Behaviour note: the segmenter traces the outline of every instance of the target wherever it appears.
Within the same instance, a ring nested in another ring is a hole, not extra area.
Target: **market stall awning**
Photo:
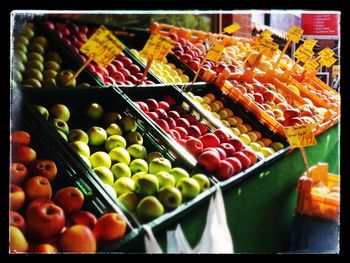
[[[264,25],[257,23],[253,23],[253,29],[254,29],[259,32],[262,31],[264,31],[266,29],[270,30],[273,34],[282,39],[287,40],[286,36],[287,34],[287,32],[281,31],[277,29],[273,28],[269,26]]]

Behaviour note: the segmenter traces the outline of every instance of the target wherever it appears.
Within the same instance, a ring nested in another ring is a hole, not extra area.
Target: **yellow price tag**
[[[115,57],[122,52],[125,47],[107,28],[102,25],[96,31],[84,44],[80,49],[81,52],[85,54],[96,62],[100,65],[106,67],[113,61]]]
[[[319,65],[320,64],[316,61],[311,59],[307,61],[306,61],[303,67],[306,71],[311,72],[315,70]]]
[[[163,60],[173,47],[175,43],[175,42],[170,39],[170,38],[156,34],[152,34],[149,38],[144,47],[140,53],[140,55],[149,59],[152,59],[160,61]]]
[[[333,56],[335,53],[328,47],[324,48],[326,49],[321,50],[318,54],[319,56],[324,57],[333,57]]]
[[[320,61],[319,59],[320,64],[325,65],[323,66],[329,67],[333,65],[337,60],[336,58],[332,57],[321,57]]]
[[[207,54],[206,57],[207,60],[210,60],[216,62],[222,57],[224,49],[224,46],[220,44],[216,43],[210,48],[210,49]]]
[[[257,37],[255,41],[255,44],[253,48],[260,53],[268,57],[268,58],[272,58],[275,53],[277,52],[278,48],[278,44],[275,43],[268,39],[261,37]]]
[[[271,39],[271,37],[273,33],[273,32],[267,29],[266,29],[261,33],[261,37],[267,39],[267,40]]]
[[[302,45],[295,51],[294,55],[296,58],[304,63],[312,58],[314,54],[315,53],[311,50]]]
[[[318,40],[308,39],[306,39],[302,45],[303,46],[308,49],[313,50],[313,48],[316,44]]]
[[[332,76],[334,77],[340,75],[340,65],[334,65],[332,69]]]
[[[288,40],[292,41],[296,43],[298,43],[303,33],[303,30],[297,26],[292,26],[294,27],[291,27],[289,31],[288,31],[286,36]]]
[[[236,31],[240,29],[241,28],[239,24],[237,23],[233,23],[233,24],[224,28],[224,32],[229,33],[227,34],[231,34]]]
[[[293,148],[297,148],[309,146],[317,144],[314,134],[312,130],[313,126],[310,124],[305,124],[307,125],[302,125],[286,127],[284,129],[288,141],[292,149]]]

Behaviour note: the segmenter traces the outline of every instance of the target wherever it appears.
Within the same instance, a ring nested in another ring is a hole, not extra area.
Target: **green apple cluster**
[[[46,113],[43,106],[37,106],[38,110],[52,122],[56,129],[64,134],[70,145],[93,170],[106,187],[106,191],[115,196],[128,211],[135,214],[144,223],[160,216],[167,210],[175,209],[185,201],[195,198],[200,193],[210,187],[209,179],[203,174],[190,175],[186,170],[180,167],[173,167],[171,162],[158,151],[148,152],[144,144],[144,138],[137,130],[137,123],[132,117],[113,112],[106,112],[99,103],[93,102],[85,108],[85,115],[97,126],[92,126],[86,130],[78,129],[69,130],[67,123],[70,115],[68,107],[62,104],[52,105]]]
[[[13,75],[13,83],[15,87],[19,84],[23,87],[62,87],[67,86],[69,80],[74,74],[73,70],[66,69],[62,69],[62,58],[57,52],[50,50],[46,37],[35,34],[35,26],[31,23],[26,23],[20,32],[15,36],[14,47],[14,57],[12,71]],[[68,86],[76,86],[76,79]],[[86,83],[81,83],[77,86],[90,86]]]

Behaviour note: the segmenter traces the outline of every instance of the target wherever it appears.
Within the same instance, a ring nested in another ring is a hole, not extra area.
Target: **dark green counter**
[[[223,191],[228,223],[234,241],[235,253],[279,253],[288,252],[290,247],[290,233],[293,216],[295,211],[297,194],[297,181],[304,171],[304,167],[301,155],[299,149],[295,151],[271,164],[251,176],[234,187]],[[339,174],[340,149],[339,138],[339,124],[318,137],[317,138],[317,145],[306,148],[309,165],[311,166],[319,162],[327,162],[329,165],[329,171],[333,173]],[[204,229],[209,202],[206,202],[183,217],[180,221],[155,234],[164,251],[166,247],[166,230],[174,229],[179,222],[187,239],[192,247],[196,245],[200,239]],[[144,251],[143,239],[138,244],[138,250]]]

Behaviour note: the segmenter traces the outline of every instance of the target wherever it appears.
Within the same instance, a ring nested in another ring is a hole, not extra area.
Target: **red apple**
[[[86,253],[96,253],[96,247],[97,246],[95,237],[92,231],[87,226],[83,225],[75,225],[66,229],[60,237],[59,236],[58,243],[59,251],[63,252]]]
[[[237,152],[232,156],[236,158],[241,162],[243,169],[246,169],[251,166],[251,162],[250,160],[244,153],[240,152]]]
[[[28,171],[26,167],[23,164],[19,163],[11,163],[10,168],[10,172],[11,182],[12,184],[21,185],[27,180],[28,176]]]
[[[187,138],[188,134],[187,130],[185,128],[181,127],[177,127],[173,129],[176,130],[180,135],[182,139],[183,139]]]
[[[243,142],[238,138],[232,138],[227,142],[234,146],[235,150],[237,151],[235,152],[241,151],[244,147]]]
[[[177,141],[181,140],[181,136],[179,132],[173,129],[170,129],[169,132],[172,137]],[[185,139],[184,144],[186,141]]]
[[[53,161],[49,160],[35,160],[29,164],[29,169],[30,167],[31,174],[38,176],[42,176],[46,178],[51,182],[53,181],[57,174],[57,169],[56,165]]]
[[[39,198],[37,199],[36,199],[30,202],[26,209],[26,210],[25,214],[26,218],[30,215],[32,209],[38,206],[40,207],[41,206],[44,204],[48,203],[49,204],[54,204],[54,202],[52,200],[43,198]]]
[[[195,138],[190,138],[192,139],[188,139],[185,144],[185,148],[192,154],[195,156],[203,151],[203,145],[201,141],[199,139]]]
[[[111,75],[116,72],[118,71],[116,67],[112,64],[109,64],[106,68],[106,69],[109,73],[109,75]]]
[[[25,202],[26,197],[25,194],[25,193],[21,187],[17,185],[13,184],[11,184],[10,187],[10,196],[9,194],[10,202],[10,209],[13,210],[17,211],[21,209]]]
[[[215,67],[215,72],[218,74],[222,72],[225,68],[227,68],[226,64],[220,64]]]
[[[264,100],[263,96],[259,93],[255,93],[253,94],[255,101],[256,102],[261,104],[264,103]]]
[[[242,168],[242,164],[241,164],[240,160],[235,157],[229,157],[228,159],[227,157],[225,161],[229,162],[232,166],[234,170],[234,174],[236,174],[240,172],[241,172]]]
[[[129,66],[128,69],[132,75],[137,75],[135,74],[140,73],[141,70],[140,69],[137,65],[133,64]]]
[[[167,102],[169,105],[170,106],[174,105],[176,102],[174,98],[168,95],[164,97],[163,96],[163,101]]]
[[[262,94],[262,95],[265,101],[274,101],[275,97],[274,93],[271,91],[267,91],[263,93]]]
[[[174,119],[169,117],[167,117],[163,119],[168,123],[170,129],[174,129],[176,127],[176,123]]]
[[[158,115],[154,112],[145,112],[145,114],[149,116],[152,120],[156,121],[158,119]]]
[[[168,36],[168,37],[177,42],[178,40],[178,35],[174,33],[170,33]]]
[[[81,33],[85,33],[83,34],[88,35],[89,31],[88,27],[83,25],[80,25],[79,28],[79,32]]]
[[[150,112],[151,110],[151,112],[156,110],[159,106],[157,101],[154,99],[147,99],[145,103],[148,105],[149,109]]]
[[[75,23],[71,23],[67,25],[67,27],[70,31],[71,34],[77,35],[79,32],[79,28]]]
[[[197,126],[193,125],[191,125],[187,130],[189,136],[194,136],[192,137],[199,138],[201,136],[201,132],[199,128]]]
[[[178,57],[181,58],[184,54],[184,52],[180,50],[176,50],[175,52],[174,50],[174,54]]]
[[[9,213],[9,217],[10,221],[9,220],[10,226],[14,226],[18,228],[24,233],[25,233],[26,228],[26,224],[24,219],[22,215],[15,211],[11,210]]]
[[[111,73],[111,77],[116,81],[118,81],[125,82],[125,78],[123,74],[119,71],[115,71],[117,72]]]
[[[99,65],[97,65],[96,67],[95,65],[96,74],[97,72],[99,73],[103,76],[109,76],[109,72],[103,67]]]
[[[204,148],[209,147],[218,147],[220,145],[220,141],[217,137],[217,136],[212,133],[207,133],[199,138],[202,142]]]
[[[195,71],[197,71],[199,67],[200,62],[196,61],[193,59],[189,62],[189,67]],[[186,56],[186,54],[182,56],[182,59],[185,55]]]
[[[189,114],[182,117],[187,120],[188,120],[188,122],[192,125],[196,125],[198,122],[197,118],[193,115]]]
[[[67,215],[81,209],[83,205],[84,201],[84,196],[80,190],[78,188],[74,187],[64,187],[66,188],[62,188],[58,191],[56,193],[53,199],[54,202],[62,208]]]
[[[163,119],[156,119],[155,121],[164,131],[168,132],[169,130],[169,126],[167,122]]]
[[[175,121],[180,118],[180,116],[178,112],[171,110],[173,111],[169,111],[167,112],[168,116],[169,117],[173,118]]]
[[[204,124],[199,122],[198,124],[197,122],[197,127],[200,129],[201,133],[201,135],[204,135],[208,130],[207,126]]]
[[[228,143],[223,143],[218,146],[221,148],[226,152],[226,156],[229,157],[231,156],[236,152],[234,146],[232,144]]]
[[[288,126],[302,125],[303,123],[303,121],[298,117],[293,117],[289,119],[286,119],[284,122],[284,126],[290,127]]]
[[[125,68],[129,68],[133,63],[132,60],[125,56],[126,57],[121,58],[120,60],[123,64]]]
[[[139,82],[140,82],[138,78],[132,75],[130,75],[127,79],[133,83],[134,84],[139,84]]]
[[[199,155],[198,160],[198,164],[202,166],[203,168],[209,172],[213,172],[217,170],[220,164],[220,159],[219,154],[214,152],[215,151],[205,151]]]
[[[250,165],[252,165],[256,163],[257,161],[257,157],[256,155],[252,150],[248,149],[243,149],[241,152],[247,156],[250,160]]]
[[[88,39],[86,35],[87,34],[81,33],[78,34],[78,38],[81,42],[85,43]]]
[[[83,210],[78,210],[71,214],[71,215],[68,221],[69,225],[74,225],[78,224],[87,226],[88,227],[92,230],[97,221],[96,217],[91,212]]]
[[[30,145],[31,139],[30,134],[28,132],[24,131],[13,131],[11,134],[11,142],[12,144],[16,144],[27,145],[27,146]]]
[[[233,176],[234,172],[234,168],[233,167],[230,163],[230,162],[223,160],[221,160],[219,164],[219,166],[215,173],[216,178],[217,178],[220,180],[224,180],[229,178]]]
[[[297,109],[288,109],[284,111],[284,117],[286,120],[296,117],[300,117],[301,115],[300,111]]]
[[[185,108],[181,105],[173,105],[172,108],[172,110],[177,111],[180,116],[181,117],[185,115],[187,113]]]
[[[98,219],[93,230],[93,232],[96,238],[98,245],[102,245],[115,240],[121,239],[125,235],[126,229],[126,222],[124,218],[120,215],[116,213],[107,213]]]
[[[142,111],[147,112],[149,111],[149,109],[146,103],[141,101],[137,101],[136,103]]]
[[[50,199],[52,195],[52,189],[50,183],[48,179],[42,176],[34,176],[27,180],[26,184],[25,185],[25,190],[26,198],[29,200],[33,200],[39,198]]]
[[[180,118],[176,120],[176,123],[178,127],[182,127],[186,129],[188,129],[190,127],[190,123],[188,122],[189,121],[183,118]]]
[[[47,243],[41,243],[43,244],[35,245],[31,245],[30,250],[30,252],[34,253],[47,254],[56,254],[58,253],[58,249],[54,245]]]
[[[30,147],[25,145],[18,144],[14,144],[12,148],[12,162],[22,163],[23,164],[27,164],[35,160],[36,158],[36,151]]]
[[[215,147],[215,148],[219,154],[220,158],[220,160],[225,160],[227,156],[226,157],[226,153],[223,149],[219,147]]]
[[[180,58],[185,64],[188,64],[193,58],[191,55],[187,54],[183,54]]]
[[[216,136],[220,141],[220,143],[225,143],[229,141],[230,139],[229,135],[222,129],[217,129],[214,133]]]
[[[121,70],[125,68],[124,67],[123,63],[118,60],[114,59],[116,60],[113,60],[111,64],[113,64],[119,72]]]
[[[159,108],[164,109],[162,110],[168,111],[170,107],[170,106],[167,102],[163,101],[160,101],[158,104]]]
[[[167,114],[165,110],[160,108],[158,108],[154,111],[158,116],[158,118],[163,119],[167,118]]]
[[[53,239],[59,235],[65,224],[65,216],[63,210],[58,206],[54,204],[44,203],[41,205],[39,205],[32,208],[27,218],[27,231],[28,235],[33,241],[43,243],[49,242]]]
[[[55,26],[52,22],[48,21],[45,21],[44,24],[47,29],[51,30],[55,30]]]

